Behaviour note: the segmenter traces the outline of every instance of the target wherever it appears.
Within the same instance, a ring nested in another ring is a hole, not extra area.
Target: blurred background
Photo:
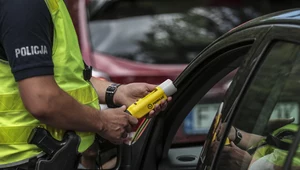
[[[177,0],[85,0],[65,0],[73,20],[78,35],[83,57],[87,64],[93,66],[93,76],[101,79],[119,83],[144,82],[159,84],[167,79],[174,80],[197,55],[212,42],[233,28],[256,17],[281,10],[300,7],[300,0],[261,0],[257,1],[249,0],[187,0],[183,1]],[[183,145],[189,145],[203,143],[213,118],[224,95],[235,73],[235,70],[213,87],[184,120],[173,141],[174,146]]]

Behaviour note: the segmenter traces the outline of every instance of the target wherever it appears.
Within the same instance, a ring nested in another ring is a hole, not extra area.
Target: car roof
[[[299,25],[300,27],[300,8],[296,8],[294,9],[290,9],[276,12],[256,18],[245,23],[229,31],[230,33],[237,32],[244,29],[252,27],[261,25],[278,24],[282,24]]]

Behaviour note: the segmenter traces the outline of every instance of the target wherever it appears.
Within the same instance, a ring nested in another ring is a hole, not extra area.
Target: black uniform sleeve
[[[0,0],[0,47],[2,47],[9,63],[16,81],[36,76],[49,75],[54,75],[54,67],[52,59],[52,49],[53,29],[53,25],[50,13],[44,0]]]

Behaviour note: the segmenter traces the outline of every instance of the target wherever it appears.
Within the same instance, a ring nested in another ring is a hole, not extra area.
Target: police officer
[[[27,140],[31,130],[37,126],[41,126],[47,129],[55,139],[61,139],[65,130],[75,130],[81,139],[79,153],[84,151],[93,143],[95,132],[114,143],[119,144],[126,140],[127,134],[139,120],[125,113],[126,107],[155,88],[155,85],[144,83],[134,83],[120,86],[108,82],[92,79],[88,81],[84,80],[83,74],[84,66],[74,27],[63,0],[0,0],[0,120],[0,168],[12,168],[21,167],[25,169],[29,160],[44,155],[37,146],[27,144]],[[106,100],[110,106],[122,106],[113,109],[99,110],[99,102],[104,104]],[[152,116],[166,106],[167,100],[150,112]],[[106,93],[107,89],[112,91]]]

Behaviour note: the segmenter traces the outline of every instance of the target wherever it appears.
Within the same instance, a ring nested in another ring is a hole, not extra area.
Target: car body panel
[[[115,82],[129,83],[134,82],[146,82],[157,83],[162,82],[167,79],[174,80],[181,72],[186,66],[186,64],[178,65],[165,65],[161,64],[157,65],[154,64],[134,63],[130,61],[122,59],[117,59],[113,56],[103,55],[98,53],[94,53],[94,57],[93,62],[96,63],[92,65],[98,70],[103,71],[107,73],[112,81]]]
[[[298,12],[296,7],[295,9],[290,9],[277,12],[270,14],[265,15],[251,20],[231,30],[230,32],[239,31],[239,30],[260,25],[279,24],[298,24],[300,16],[299,11]]]

